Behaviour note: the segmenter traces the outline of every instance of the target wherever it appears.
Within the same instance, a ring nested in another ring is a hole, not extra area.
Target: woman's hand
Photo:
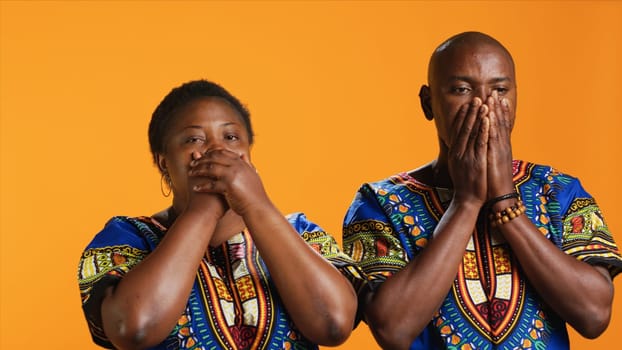
[[[488,189],[487,198],[491,199],[514,191],[512,167],[511,133],[513,120],[508,98],[500,98],[497,91],[493,91],[492,95],[487,98],[486,104],[490,110],[489,116],[490,122],[487,162],[487,177]]]
[[[212,180],[208,177],[199,173],[195,174],[191,173],[201,164],[199,161],[203,156],[200,152],[196,151],[192,153],[192,159],[189,172],[188,187],[188,202],[185,208],[186,211],[195,211],[199,213],[214,213],[216,218],[221,218],[227,210],[228,206],[227,202],[223,196],[217,193],[213,193],[199,192],[192,189],[198,186],[205,186],[210,184]]]
[[[243,217],[254,207],[261,207],[270,202],[258,174],[246,156],[226,149],[219,149],[209,151],[191,162],[191,169],[189,173],[191,177],[200,177],[204,180],[192,186],[192,191],[198,195],[217,194],[223,198],[227,206]]]
[[[482,103],[481,99],[476,97],[469,103],[462,106],[454,120],[451,130],[448,154],[448,169],[454,188],[455,198],[460,200],[485,202],[487,193],[487,181],[486,177],[489,130],[488,106]]]

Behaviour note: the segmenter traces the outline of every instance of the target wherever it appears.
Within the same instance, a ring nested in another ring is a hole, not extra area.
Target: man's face
[[[471,102],[477,97],[484,101],[496,90],[500,99],[507,98],[510,105],[510,120],[514,123],[516,103],[516,87],[513,63],[507,53],[499,47],[489,44],[473,44],[449,48],[444,52],[440,52],[430,78],[430,105],[440,139],[446,146],[450,145],[452,140],[449,140],[450,130],[461,106]]]

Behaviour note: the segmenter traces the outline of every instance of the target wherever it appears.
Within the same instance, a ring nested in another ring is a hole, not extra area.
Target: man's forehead
[[[478,42],[473,44],[461,43],[458,45],[453,45],[445,46],[443,50],[436,51],[430,63],[430,78],[437,78],[444,77],[445,79],[454,76],[460,76],[469,72],[482,68],[483,65],[487,65],[487,68],[496,67],[497,72],[493,74],[496,79],[504,78],[513,79],[514,73],[513,61],[505,49],[495,44]]]
[[[511,62],[511,59],[504,49],[497,45],[479,42],[470,44],[465,43],[458,45],[450,46],[441,51],[437,51],[434,56],[436,60],[440,60],[444,63],[455,64],[475,62],[485,59],[495,58],[500,61],[506,60]]]

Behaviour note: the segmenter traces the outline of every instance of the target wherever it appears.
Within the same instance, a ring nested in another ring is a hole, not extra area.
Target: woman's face
[[[164,139],[164,154],[158,154],[158,164],[161,170],[169,173],[175,200],[185,204],[188,193],[188,172],[190,168],[189,164],[193,159],[193,152],[203,154],[208,151],[218,149],[226,149],[245,156],[250,160],[250,146],[248,132],[239,113],[226,100],[216,97],[197,98],[179,109],[175,114]]]

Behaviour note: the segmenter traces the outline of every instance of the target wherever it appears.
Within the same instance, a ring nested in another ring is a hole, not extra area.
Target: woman
[[[79,281],[85,315],[95,343],[104,347],[123,349],[284,348],[317,348],[316,344],[335,345],[342,343],[352,331],[357,306],[356,293],[344,274],[356,285],[362,281],[354,264],[340,252],[334,239],[302,214],[283,217],[266,194],[259,176],[249,161],[253,135],[248,112],[235,97],[216,84],[201,80],[190,82],[172,90],[154,111],[149,128],[149,140],[154,161],[173,195],[172,206],[150,217],[113,217],[86,248],[79,264]]]

